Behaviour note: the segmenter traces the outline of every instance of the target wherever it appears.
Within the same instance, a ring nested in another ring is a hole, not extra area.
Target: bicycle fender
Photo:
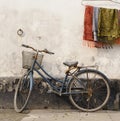
[[[33,86],[33,74],[34,73],[30,72],[30,90],[32,90]]]

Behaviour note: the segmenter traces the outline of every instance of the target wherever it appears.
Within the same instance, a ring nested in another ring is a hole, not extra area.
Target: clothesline
[[[120,2],[118,2],[118,0],[82,0],[81,4],[83,4],[83,2],[87,1],[91,2],[94,1],[98,2],[96,1],[100,2],[101,1],[101,2],[106,1],[115,3],[120,4]]]
[[[81,6],[83,6],[83,7],[87,5],[89,6],[100,7],[107,8],[116,9],[120,9],[120,0],[81,0]]]

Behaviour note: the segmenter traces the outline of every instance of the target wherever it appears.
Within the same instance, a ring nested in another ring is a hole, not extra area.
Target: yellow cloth
[[[118,10],[116,9],[101,8],[99,9],[98,22],[98,41],[99,41],[111,44],[114,43],[116,38],[120,37],[120,27],[118,21]]]

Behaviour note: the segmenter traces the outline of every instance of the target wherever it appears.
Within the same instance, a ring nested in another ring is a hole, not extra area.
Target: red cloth
[[[93,6],[86,6],[85,10],[84,19],[84,31],[83,40],[86,40],[93,41],[93,37],[92,28],[93,23],[92,25],[93,21]]]

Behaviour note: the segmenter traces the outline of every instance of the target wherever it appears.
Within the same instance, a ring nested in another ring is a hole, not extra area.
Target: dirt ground
[[[17,113],[12,109],[0,109],[0,121],[120,121],[120,111],[110,111],[106,110],[108,111],[103,110],[95,112],[90,113],[86,112],[81,112],[77,110],[61,110],[51,109],[35,110],[29,110],[29,111],[27,110],[22,113]]]

